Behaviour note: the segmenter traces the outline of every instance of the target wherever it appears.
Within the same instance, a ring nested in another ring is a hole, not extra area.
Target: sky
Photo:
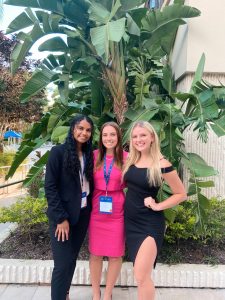
[[[4,12],[3,15],[3,21],[2,21],[0,26],[2,30],[3,29],[6,30],[7,26],[12,20],[24,10],[24,8],[16,7],[8,5],[3,5]]]
[[[3,5],[3,10],[4,8],[3,15],[3,19],[0,24],[0,29],[4,31],[5,32],[8,26],[11,22],[14,19],[20,14],[24,11],[24,9],[23,7],[19,7],[7,5]],[[46,52],[40,52],[38,51],[38,47],[42,41],[46,39],[47,38],[43,38],[36,42],[34,46],[32,47],[30,52],[31,52],[34,59],[41,59],[47,56],[49,54]]]
[[[4,13],[2,22],[0,22],[0,30],[3,30],[4,34],[8,26],[11,22],[13,20],[20,14],[24,11],[24,8],[13,6],[8,5],[4,5]],[[42,59],[46,57],[46,56],[50,53],[46,51],[44,52],[40,52],[38,51],[38,47],[40,43],[47,39],[48,38],[43,38],[38,41],[35,44],[31,49],[30,51],[34,59]],[[52,96],[51,98],[53,91],[52,89],[54,85],[53,84],[49,84],[51,85],[48,85],[47,93],[47,97],[49,101],[49,105],[51,105],[53,103]]]

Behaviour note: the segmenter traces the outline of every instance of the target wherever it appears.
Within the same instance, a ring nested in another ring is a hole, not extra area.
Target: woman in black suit
[[[45,193],[47,198],[48,206],[47,214],[49,219],[51,244],[53,254],[54,266],[51,283],[51,300],[62,300],[69,299],[69,291],[75,268],[78,254],[86,234],[89,222],[91,206],[91,193],[93,189],[93,166],[92,145],[93,123],[91,119],[82,115],[78,115],[72,121],[68,135],[64,144],[55,146],[51,150],[46,168],[45,187]]]

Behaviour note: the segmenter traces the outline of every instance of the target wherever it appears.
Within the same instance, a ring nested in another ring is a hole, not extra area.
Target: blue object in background
[[[4,139],[13,138],[22,138],[22,134],[11,130],[10,130],[6,132],[5,131],[4,138]]]
[[[163,1],[161,0],[149,0],[147,4],[147,7],[151,9],[157,9],[161,7],[163,3]]]

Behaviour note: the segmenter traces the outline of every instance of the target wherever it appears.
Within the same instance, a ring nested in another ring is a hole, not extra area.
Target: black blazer
[[[45,194],[47,199],[48,205],[47,213],[49,220],[54,222],[56,224],[60,223],[67,219],[71,225],[75,225],[78,221],[81,209],[81,195],[82,195],[79,172],[77,176],[70,175],[63,167],[63,158],[66,147],[65,144],[55,146],[51,149],[50,153],[46,167],[45,184]],[[82,209],[89,211],[91,210],[91,196],[93,189],[93,184],[94,183],[90,182],[90,193],[87,198],[87,207]]]

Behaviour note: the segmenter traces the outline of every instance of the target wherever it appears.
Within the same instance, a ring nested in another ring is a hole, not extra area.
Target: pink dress
[[[113,205],[112,214],[99,213],[99,196],[105,196],[106,186],[104,176],[103,166],[94,173],[94,189],[92,203],[92,209],[90,221],[89,226],[89,250],[91,254],[99,256],[120,257],[124,255],[125,246],[124,223],[124,209],[125,195],[123,191],[124,187],[125,187],[121,180],[122,171],[114,165],[113,166],[108,185],[108,196],[111,196],[113,199]],[[106,155],[106,170],[108,174],[109,167],[114,156]],[[94,160],[95,162],[98,154],[98,150],[94,150]],[[123,155],[124,161],[126,158],[128,153],[124,151]]]

